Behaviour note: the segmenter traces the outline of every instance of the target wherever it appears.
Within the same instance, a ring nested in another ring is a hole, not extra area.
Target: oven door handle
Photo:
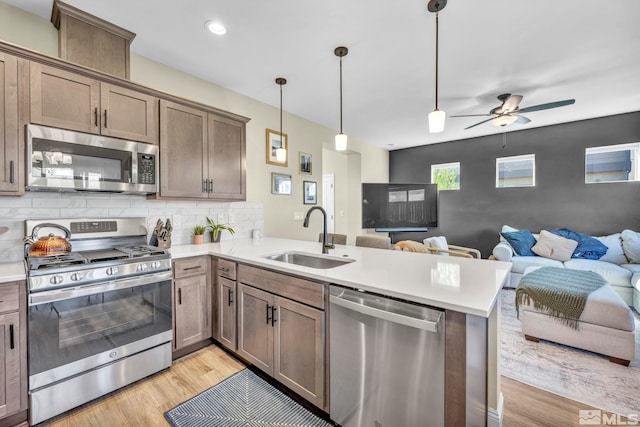
[[[29,295],[29,306],[33,306],[78,297],[91,295],[150,284],[156,283],[168,280],[172,280],[172,271],[165,271],[167,272],[157,273],[116,280],[109,282],[64,289],[33,293]]]

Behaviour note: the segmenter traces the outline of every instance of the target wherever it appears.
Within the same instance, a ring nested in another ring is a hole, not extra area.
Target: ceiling
[[[435,106],[435,15],[426,11],[426,0],[334,0],[312,1],[288,0],[217,0],[65,0],[70,4],[137,34],[131,51],[264,102],[279,107],[279,88],[273,79],[284,76],[289,82],[283,87],[284,110],[335,130],[339,129],[339,61],[333,49],[344,44],[350,52],[343,60],[343,133],[389,150],[474,137],[640,110],[640,43],[636,26],[640,13],[640,1],[550,0],[451,0],[440,14],[439,108],[448,114],[444,133],[429,134],[427,116]],[[526,114],[532,121],[527,125],[512,124],[503,129],[487,123],[469,130],[463,129],[483,118],[450,118],[456,114],[486,113],[499,104],[496,97],[503,92],[524,95],[520,108],[575,97],[575,105]],[[49,19],[53,0],[1,0]],[[220,38],[205,31],[204,22],[215,18],[227,25],[228,33]]]

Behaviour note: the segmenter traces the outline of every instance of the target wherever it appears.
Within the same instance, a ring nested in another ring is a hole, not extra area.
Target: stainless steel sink
[[[317,255],[307,253],[290,251],[292,252],[287,252],[266,256],[264,258],[276,261],[319,269],[328,269],[344,265],[355,261],[355,260],[346,258],[342,259],[340,258]]]

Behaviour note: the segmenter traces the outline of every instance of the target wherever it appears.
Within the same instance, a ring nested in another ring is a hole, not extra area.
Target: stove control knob
[[[155,269],[160,268],[161,266],[161,262],[159,261],[153,261],[151,265],[152,268]]]
[[[142,272],[148,269],[148,265],[146,263],[142,263],[137,266],[137,271]]]
[[[71,273],[70,279],[73,281],[78,281],[82,279],[82,276],[77,273],[73,273],[72,275]]]
[[[108,269],[107,267],[106,274],[109,275],[114,275],[119,272],[117,267],[109,267]]]
[[[57,275],[52,277],[51,276],[50,283],[55,285],[60,284],[62,283],[64,279],[63,278],[62,276]]]

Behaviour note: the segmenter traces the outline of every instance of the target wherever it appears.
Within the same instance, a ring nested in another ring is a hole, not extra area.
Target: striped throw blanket
[[[547,314],[556,317],[564,324],[574,329],[578,329],[578,322],[590,293],[608,283],[600,274],[592,272],[552,267],[543,267],[523,276],[517,287],[515,305],[519,317],[519,304],[532,304],[535,309],[543,311]]]

